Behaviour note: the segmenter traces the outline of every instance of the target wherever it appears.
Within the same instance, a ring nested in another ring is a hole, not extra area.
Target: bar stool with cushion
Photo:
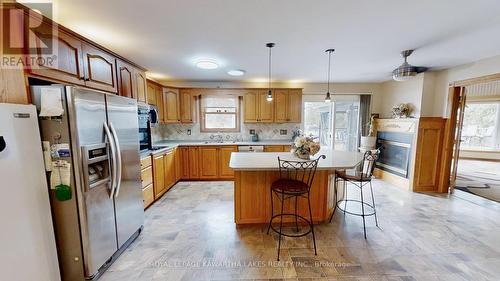
[[[280,178],[272,183],[271,188],[271,202],[272,216],[270,220],[267,232],[268,234],[271,229],[279,235],[277,260],[279,261],[280,250],[281,246],[281,236],[292,237],[301,237],[312,233],[315,255],[317,254],[316,247],[310,200],[310,191],[318,163],[321,158],[326,159],[324,155],[319,156],[316,160],[298,161],[283,160],[278,157]],[[298,198],[306,198],[308,203],[309,219],[303,216],[298,214]],[[285,233],[283,230],[283,219],[288,217],[295,221],[295,227],[296,233]],[[284,206],[286,201],[294,198],[294,213],[285,213]],[[279,201],[281,209],[280,213],[274,215],[274,196]],[[306,223],[307,227],[305,231],[299,232],[299,220]],[[273,226],[273,220],[279,218],[279,230]]]
[[[348,170],[341,170],[335,171],[335,192],[337,200],[332,214],[329,221],[331,222],[335,213],[336,209],[344,212],[344,217],[346,213],[352,215],[361,216],[363,220],[363,226],[364,236],[366,240],[366,226],[365,217],[374,215],[376,225],[378,228],[378,223],[372,186],[371,182],[374,168],[380,153],[380,149],[375,150],[370,150],[365,152],[362,160],[356,169]],[[347,182],[359,188],[361,200],[347,198]],[[356,204],[361,206],[361,213],[347,210],[347,202],[353,202],[350,204]],[[365,201],[363,194],[364,187],[369,185],[371,196],[371,204]],[[338,182],[343,180],[343,198],[338,200]]]

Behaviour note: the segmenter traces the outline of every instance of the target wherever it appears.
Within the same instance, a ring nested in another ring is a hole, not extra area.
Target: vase
[[[295,153],[295,154],[298,158],[306,160],[310,160],[310,154],[309,152],[296,150]]]

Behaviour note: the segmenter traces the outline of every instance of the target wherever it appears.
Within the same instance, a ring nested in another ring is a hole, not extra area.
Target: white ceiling
[[[401,63],[399,52],[404,49],[413,48],[417,50],[409,59],[411,64],[440,69],[455,66],[500,54],[500,0],[418,0],[412,1],[388,0],[187,0],[55,0],[55,20],[147,68],[160,80],[229,81],[241,80],[248,81],[266,80],[267,74],[267,53],[266,42],[277,42],[273,52],[273,76],[278,81],[325,82],[327,74],[327,56],[324,51],[329,47],[337,50],[332,58],[332,76],[334,82],[372,82],[390,80],[390,71]],[[202,70],[195,67],[193,62],[199,58],[214,58],[222,65],[218,70]],[[242,77],[230,77],[225,71],[236,68],[246,70],[247,74]]]

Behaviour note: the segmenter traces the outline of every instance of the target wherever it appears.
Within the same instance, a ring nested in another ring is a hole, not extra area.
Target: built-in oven
[[[151,149],[152,145],[151,133],[150,114],[150,107],[151,106],[139,104],[141,105],[138,105],[138,112],[139,134],[139,138],[140,150],[142,151],[146,150]]]

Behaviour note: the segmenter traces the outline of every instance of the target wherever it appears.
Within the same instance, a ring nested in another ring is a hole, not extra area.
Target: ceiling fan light
[[[392,75],[393,73],[393,79],[396,81],[406,81],[411,79],[418,74],[416,67],[412,66],[406,62],[400,66],[394,70],[393,69]]]

